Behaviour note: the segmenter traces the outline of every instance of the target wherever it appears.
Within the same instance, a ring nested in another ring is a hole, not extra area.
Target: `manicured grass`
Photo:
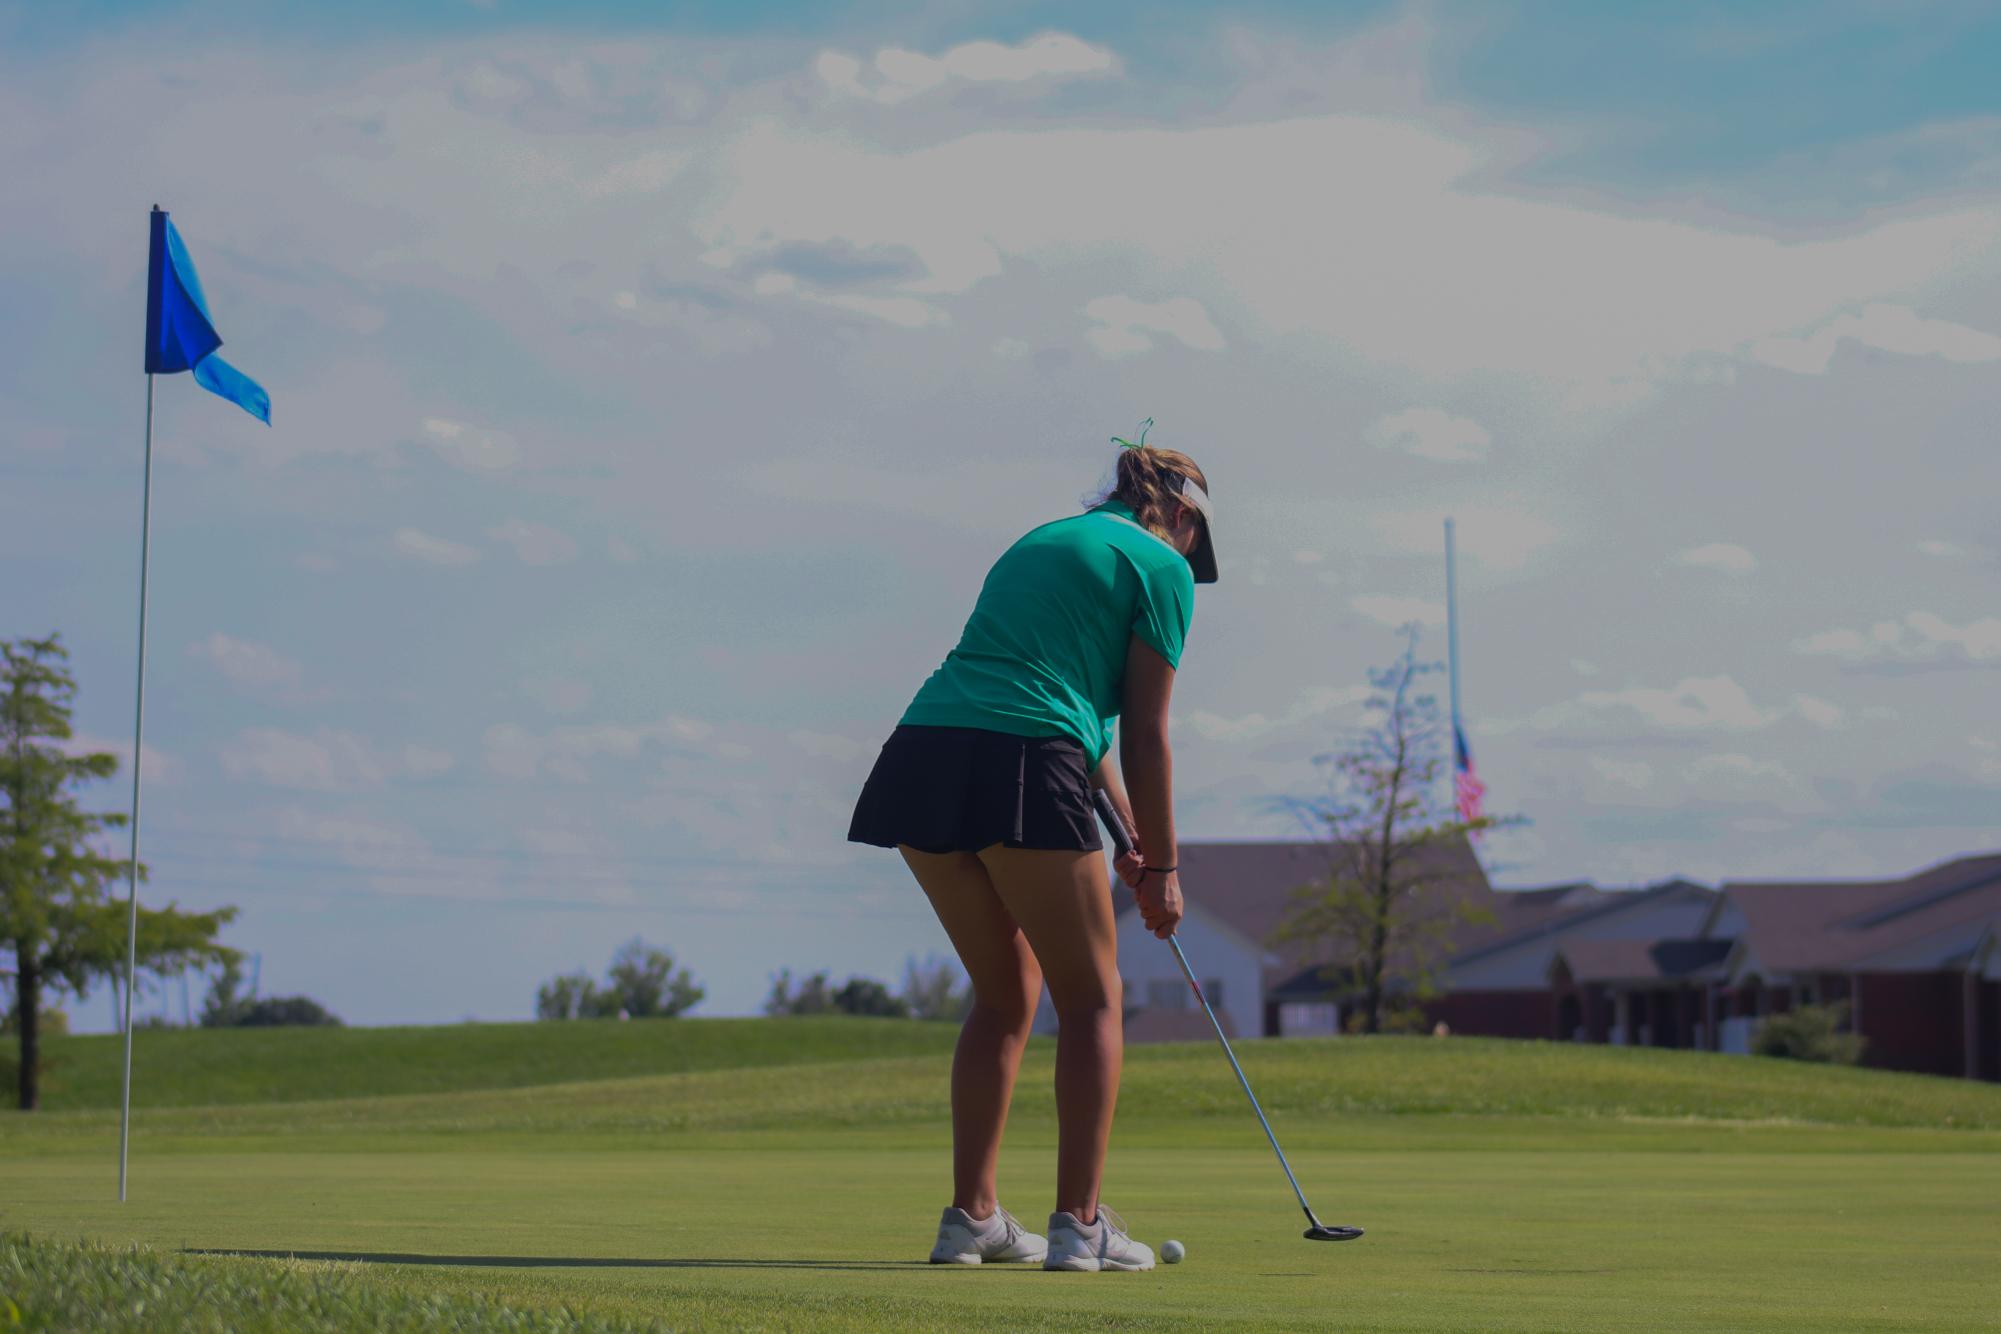
[[[1131,1051],[1105,1191],[1144,1241],[1184,1240],[1189,1261],[1148,1275],[1065,1275],[920,1263],[949,1187],[945,1054],[701,1069],[637,1079],[268,1105],[162,1108],[135,1118],[131,1203],[116,1203],[116,1112],[93,1110],[0,1117],[0,1228],[160,1248],[150,1263],[229,1275],[228,1302],[251,1302],[285,1255],[337,1266],[290,1272],[343,1287],[365,1312],[462,1299],[504,1304],[527,1320],[562,1307],[606,1321],[722,1329],[1899,1329],[1992,1328],[2001,1224],[2001,1088],[1696,1054],[1453,1040],[1245,1043],[1243,1059],[1321,1216],[1370,1229],[1358,1243],[1315,1246],[1220,1054],[1203,1044]],[[1003,1161],[1003,1199],[1034,1228],[1049,1206],[1054,1140],[1048,1045],[1030,1050]],[[746,1046],[810,1057],[803,1030],[780,1024],[745,1030]],[[53,1264],[116,1267],[118,1256],[56,1259]],[[107,1302],[126,1280],[88,1278]]]
[[[842,1018],[590,1021],[385,1028],[203,1029],[144,1030],[135,1035],[134,1106],[157,1107],[274,1102],[518,1087],[698,1070],[948,1052],[956,1038],[956,1025]],[[118,1106],[122,1079],[123,1039],[115,1035],[61,1037],[45,1043],[43,1106],[49,1110]]]
[[[615,1334],[658,1326],[586,1315],[564,1308],[522,1309],[481,1297],[424,1295],[384,1283],[355,1262],[220,1259],[171,1255],[147,1249],[36,1241],[24,1236],[0,1236],[0,1327],[91,1330],[99,1334],[145,1334],[166,1329],[237,1334],[313,1334],[359,1330],[444,1332],[476,1328],[545,1334]]]

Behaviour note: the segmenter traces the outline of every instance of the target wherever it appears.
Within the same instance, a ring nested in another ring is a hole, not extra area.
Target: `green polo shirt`
[[[900,721],[905,725],[973,727],[1022,736],[1068,735],[1079,742],[1094,766],[1110,747],[1112,724],[1121,709],[1123,679],[1130,638],[1136,635],[1177,668],[1193,613],[1194,585],[1191,568],[1182,553],[1135,521],[1130,508],[1112,501],[1086,513],[1042,525],[1021,538],[992,566],[957,647],[923,685]]]

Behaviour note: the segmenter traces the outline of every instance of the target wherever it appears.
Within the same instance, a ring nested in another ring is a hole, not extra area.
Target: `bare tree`
[[[1293,803],[1328,847],[1328,874],[1296,891],[1294,905],[1279,929],[1278,940],[1299,944],[1328,962],[1322,976],[1348,984],[1357,1002],[1350,1026],[1367,1033],[1411,1027],[1422,1020],[1421,1002],[1434,995],[1455,928],[1493,920],[1486,908],[1454,890],[1464,866],[1455,868],[1449,845],[1508,820],[1462,820],[1446,791],[1451,735],[1434,695],[1418,693],[1422,678],[1440,667],[1417,659],[1418,627],[1404,626],[1405,649],[1395,666],[1369,673],[1376,693],[1365,706],[1373,718],[1346,751],[1316,760],[1332,769],[1327,797]]]

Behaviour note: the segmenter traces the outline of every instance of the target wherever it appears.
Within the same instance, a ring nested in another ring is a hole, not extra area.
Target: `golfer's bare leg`
[[[981,860],[971,853],[927,854],[904,846],[900,850],[932,904],[971,980],[974,999],[955,1050],[952,1080],[954,1159],[954,1205],[980,1220],[991,1216],[995,1208],[997,1160],[1013,1087],[1041,989],[1040,971],[1019,927],[1003,905]]]
[[[1044,973],[1059,1020],[1056,1084],[1059,1140],[1056,1209],[1072,1213],[1080,1222],[1094,1222],[1122,1064],[1122,1003],[1108,870],[1102,853],[1010,849],[997,845],[980,852],[1001,901],[1019,925]]]

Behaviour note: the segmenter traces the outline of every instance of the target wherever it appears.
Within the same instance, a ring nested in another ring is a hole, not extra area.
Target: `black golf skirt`
[[[1025,737],[976,728],[899,725],[888,738],[858,800],[847,839],[879,847],[909,846],[925,853],[976,852],[996,844],[1022,849],[1091,851],[1103,847],[1092,799],[1088,759],[1081,745],[1067,736]]]

